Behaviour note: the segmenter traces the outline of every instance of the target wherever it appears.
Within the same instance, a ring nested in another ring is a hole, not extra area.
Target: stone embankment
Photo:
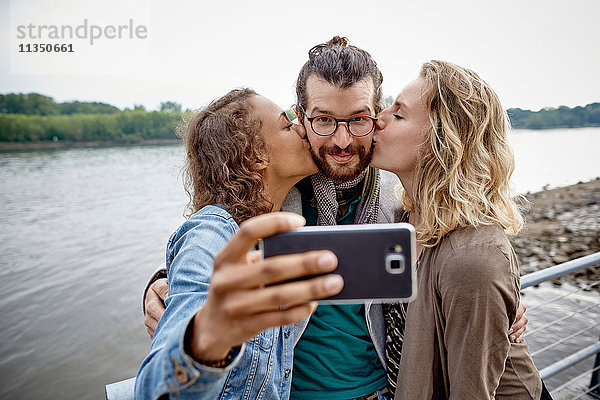
[[[526,274],[577,258],[600,251],[600,177],[592,181],[564,187],[548,190],[526,195],[529,202],[528,209],[525,214],[526,226],[524,230],[511,240],[521,264],[521,274]],[[568,279],[584,287],[592,285],[591,290],[600,290],[600,266],[595,266],[561,279]],[[553,283],[560,284],[561,280],[557,279]]]

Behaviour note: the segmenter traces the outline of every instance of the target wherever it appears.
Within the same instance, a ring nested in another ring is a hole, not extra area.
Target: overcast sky
[[[451,61],[474,69],[496,89],[506,108],[518,107],[536,110],[546,106],[577,106],[600,101],[600,0],[495,1],[469,0],[407,2],[302,0],[296,3],[289,1],[133,1],[0,0],[0,93],[33,91],[54,97],[56,101],[81,100],[106,102],[122,108],[140,104],[155,110],[162,100],[181,102],[185,108],[197,108],[234,87],[249,86],[286,108],[294,102],[294,82],[310,48],[337,35],[347,36],[351,43],[369,51],[384,74],[384,94],[395,96],[404,85],[415,78],[421,63],[433,58]],[[18,38],[17,25],[82,25],[85,20],[102,28],[132,22],[147,28],[146,38],[97,39],[91,46],[88,39],[45,39]],[[39,43],[74,44],[73,54],[46,54],[18,53],[18,44]]]

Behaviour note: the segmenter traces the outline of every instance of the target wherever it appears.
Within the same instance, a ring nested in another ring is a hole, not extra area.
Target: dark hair
[[[376,63],[368,52],[357,47],[348,44],[348,38],[335,36],[330,41],[315,46],[308,51],[309,59],[302,68],[297,79],[296,86],[297,104],[306,110],[308,101],[306,90],[306,83],[309,76],[315,74],[338,88],[347,88],[365,78],[371,77],[374,88],[374,108],[376,113],[381,110],[382,86],[383,77]]]
[[[264,142],[260,134],[261,122],[253,116],[251,98],[257,95],[253,90],[245,88],[233,90],[212,102],[206,107],[191,115],[186,126],[181,131],[187,151],[187,158],[184,170],[184,187],[190,199],[185,213],[187,217],[207,205],[216,204],[223,205],[238,223],[257,215],[271,211],[272,207],[264,190],[263,178],[259,171],[259,163],[268,161]]]

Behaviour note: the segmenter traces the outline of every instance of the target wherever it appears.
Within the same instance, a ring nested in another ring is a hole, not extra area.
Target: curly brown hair
[[[251,99],[258,94],[249,88],[233,90],[212,102],[206,107],[191,115],[180,131],[187,150],[187,158],[184,170],[184,186],[190,200],[187,206],[185,216],[188,217],[206,205],[217,204],[225,207],[238,223],[257,215],[271,211],[272,205],[264,189],[263,178],[260,172],[260,165],[268,162],[266,150],[260,131],[262,122],[254,116]]]

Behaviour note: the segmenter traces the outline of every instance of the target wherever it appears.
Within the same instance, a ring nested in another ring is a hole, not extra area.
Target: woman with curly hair
[[[390,312],[403,316],[406,311],[405,332],[401,319],[387,320],[391,337],[388,343],[402,343],[395,399],[409,400],[434,399],[532,399],[549,398],[525,343],[510,343],[506,332],[514,321],[520,299],[520,278],[517,259],[506,235],[515,235],[523,227],[523,219],[509,183],[515,162],[507,139],[511,124],[496,94],[475,72],[447,62],[431,61],[423,65],[418,78],[402,90],[392,106],[380,113],[372,165],[394,172],[402,182],[402,201],[406,211],[405,220],[415,225],[418,244],[418,296],[407,308],[396,304]]]
[[[166,309],[157,325],[149,354],[140,366],[136,381],[136,398],[155,399],[174,393],[180,398],[259,398],[283,398],[286,387],[282,382],[291,369],[292,359],[285,356],[293,344],[289,338],[292,324],[308,316],[316,306],[311,300],[338,294],[344,283],[339,275],[327,275],[299,281],[295,278],[331,272],[338,264],[332,252],[318,251],[261,260],[250,251],[259,238],[298,227],[306,223],[301,216],[290,213],[270,213],[280,209],[286,195],[299,180],[318,171],[309,152],[303,128],[291,122],[282,110],[269,100],[248,89],[232,90],[191,117],[183,134],[187,151],[185,182],[190,199],[190,216],[169,240],[166,255],[169,295],[165,302]]]

